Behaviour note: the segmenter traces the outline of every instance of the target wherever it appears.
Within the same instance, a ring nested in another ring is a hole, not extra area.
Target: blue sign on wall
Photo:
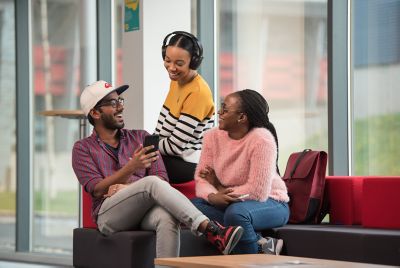
[[[139,23],[140,19],[139,12],[139,0],[125,0],[125,20],[124,18],[125,26],[125,32],[140,30]]]

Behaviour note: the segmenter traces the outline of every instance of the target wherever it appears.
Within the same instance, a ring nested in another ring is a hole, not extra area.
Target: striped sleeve
[[[195,92],[188,95],[185,101],[180,114],[179,117],[175,117],[169,109],[164,105],[162,109],[157,126],[156,133],[160,135],[160,142],[159,146],[160,152],[164,155],[182,155],[183,151],[188,150],[201,150],[203,133],[213,126],[214,106],[212,100],[203,94]]]

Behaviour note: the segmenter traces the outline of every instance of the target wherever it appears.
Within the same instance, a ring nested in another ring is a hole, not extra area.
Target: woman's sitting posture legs
[[[253,254],[259,252],[259,246],[257,242],[261,237],[257,232],[267,229],[285,225],[289,216],[288,204],[270,199],[264,202],[253,201],[251,200],[240,202],[230,204],[226,209],[219,209],[211,205],[207,201],[197,198],[192,200],[195,206],[207,216],[211,219],[218,220],[223,219],[223,224],[228,225],[241,225],[244,229],[243,236],[233,251],[233,253],[240,254]]]

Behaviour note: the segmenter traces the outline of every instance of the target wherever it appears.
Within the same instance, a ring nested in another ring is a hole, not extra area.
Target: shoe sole
[[[225,255],[231,254],[230,253],[239,241],[242,236],[243,232],[243,228],[239,226],[240,227],[236,228],[230,237],[229,241],[228,241],[227,245],[223,251],[221,252]]]
[[[283,241],[282,239],[278,239],[276,246],[276,251],[275,249],[276,254],[274,255],[280,255],[281,252],[283,247]]]

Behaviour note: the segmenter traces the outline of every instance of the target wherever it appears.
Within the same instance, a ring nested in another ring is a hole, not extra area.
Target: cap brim
[[[114,90],[116,91],[118,95],[122,94],[123,92],[129,88],[129,85],[123,85],[119,87]]]

